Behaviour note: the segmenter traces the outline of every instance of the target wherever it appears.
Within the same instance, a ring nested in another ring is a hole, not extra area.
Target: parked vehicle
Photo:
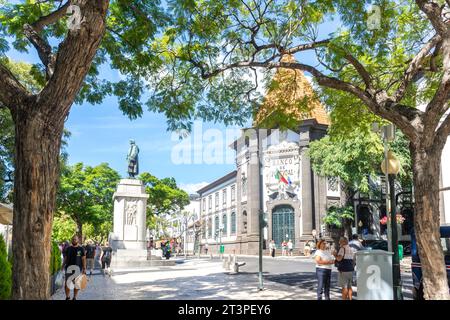
[[[381,250],[388,251],[388,242],[385,240],[376,240],[370,242],[366,244],[366,248],[370,248],[373,250]],[[406,256],[411,254],[411,243],[408,241],[402,241],[404,242],[399,242],[403,247],[403,255]]]
[[[376,241],[372,241],[366,244],[366,248],[369,248],[373,250],[381,250],[388,251],[388,244],[386,240],[374,240]]]
[[[423,300],[423,293],[422,272],[420,260],[418,253],[416,238],[413,229],[411,236],[411,248],[412,262],[411,266],[413,281],[413,294],[414,300]],[[447,276],[449,283],[449,292],[450,290],[450,225],[444,225],[440,227],[441,241],[444,253],[445,261],[447,272]]]

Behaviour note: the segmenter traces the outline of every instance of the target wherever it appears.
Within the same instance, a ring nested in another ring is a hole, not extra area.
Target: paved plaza
[[[101,275],[97,269],[90,280],[86,289],[79,294],[78,300],[159,300],[181,299],[192,300],[210,299],[225,300],[231,299],[240,300],[263,300],[267,299],[298,300],[314,300],[316,296],[316,289],[315,266],[312,259],[301,257],[278,257],[274,259],[268,257],[264,257],[264,291],[258,291],[258,257],[245,256],[238,259],[247,263],[242,267],[239,274],[233,274],[223,269],[221,261],[217,258],[211,259],[205,257],[199,258],[192,258],[185,260],[177,259],[177,264],[173,266],[115,270],[111,277]],[[332,281],[331,300],[340,300],[340,291],[337,284],[337,272],[332,273]],[[405,299],[410,299],[410,273],[404,273],[404,291]],[[53,297],[54,300],[65,300],[64,290],[59,289]]]

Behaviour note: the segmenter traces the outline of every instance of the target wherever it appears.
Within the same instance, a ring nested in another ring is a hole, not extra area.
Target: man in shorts
[[[66,300],[70,300],[70,291],[72,287],[74,291],[73,300],[77,300],[77,295],[80,288],[75,280],[79,275],[86,273],[86,258],[85,251],[83,247],[78,244],[79,240],[77,236],[73,236],[72,240],[72,244],[65,251],[65,255],[64,262],[62,268],[65,273],[65,286]],[[70,279],[70,283],[68,283]]]
[[[93,272],[94,266],[94,261],[96,250],[96,249],[92,242],[90,240],[85,247],[86,253],[86,259],[87,269],[90,270],[90,275],[91,277]]]

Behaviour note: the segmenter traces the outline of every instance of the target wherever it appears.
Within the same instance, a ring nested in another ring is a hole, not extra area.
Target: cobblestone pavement
[[[281,299],[288,300],[316,300],[316,279],[313,271],[314,265],[306,261],[301,262],[302,268],[293,272],[264,272],[264,291],[258,291],[258,273],[254,272],[255,268],[243,267],[239,274],[232,274],[223,270],[221,260],[201,258],[202,259],[189,259],[175,266],[153,267],[142,269],[114,270],[112,278],[103,276],[97,271],[91,278],[86,289],[80,292],[78,298],[80,300],[158,300],[183,299],[188,300],[207,299],[228,300],[226,299],[247,300]],[[337,273],[333,271],[331,287],[331,300],[340,300],[340,291],[337,284]],[[64,291],[60,288],[53,297],[54,300],[65,300]],[[275,259],[281,263],[281,259]],[[356,297],[356,287],[354,289]]]

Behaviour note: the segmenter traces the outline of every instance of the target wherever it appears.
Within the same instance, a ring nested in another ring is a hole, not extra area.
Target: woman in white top
[[[317,299],[322,301],[322,292],[325,296],[325,300],[330,300],[330,293],[331,273],[335,258],[333,256],[330,252],[326,250],[326,240],[320,240],[317,245],[317,249],[315,252],[314,258],[316,263],[316,273],[318,281],[317,294]]]

